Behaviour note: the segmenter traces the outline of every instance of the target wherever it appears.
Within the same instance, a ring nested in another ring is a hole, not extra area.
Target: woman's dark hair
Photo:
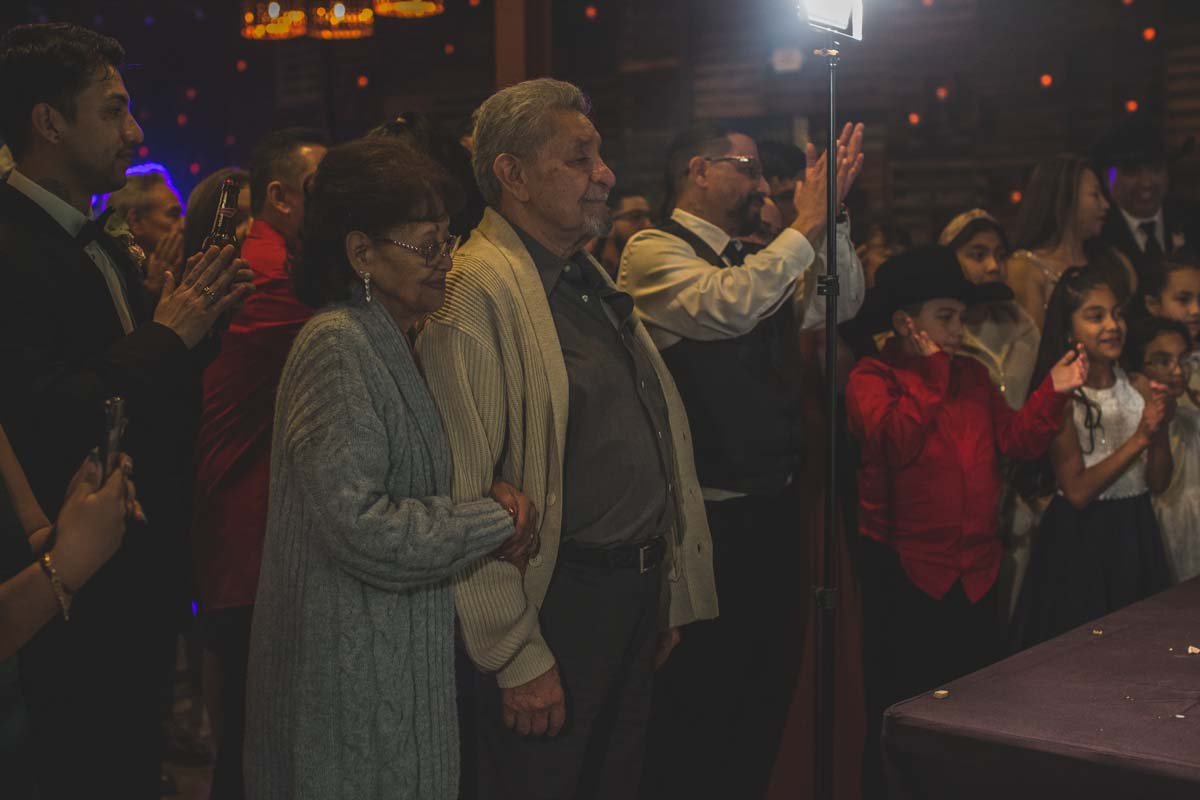
[[[367,137],[389,137],[397,139],[431,158],[443,167],[462,188],[464,193],[462,207],[451,216],[449,233],[467,238],[482,219],[486,205],[475,179],[469,152],[456,137],[429,116],[419,112],[403,112],[392,120],[376,126],[367,133]]]
[[[1063,273],[1053,291],[1047,305],[1041,340],[1029,387],[1030,396],[1040,386],[1053,367],[1074,344],[1072,333],[1072,317],[1089,293],[1101,288],[1113,289],[1106,275],[1095,269],[1074,267]],[[1046,456],[1040,460],[1023,465],[1019,468],[1017,477],[1019,490],[1028,497],[1043,496],[1053,491],[1055,484],[1052,468]],[[1092,453],[1095,445],[1095,431],[1103,425],[1101,409],[1084,394],[1080,388],[1073,392],[1073,400],[1085,407],[1085,425],[1089,434],[1089,442],[1083,448],[1084,453]]]
[[[345,254],[345,237],[354,230],[377,237],[394,226],[407,223],[437,221],[459,209],[463,201],[462,189],[439,164],[421,152],[393,138],[370,136],[331,148],[321,162],[308,189],[298,255],[293,258],[292,279],[298,299],[315,308],[350,298],[350,287],[360,280]]]
[[[946,245],[951,251],[956,252],[968,243],[976,236],[984,232],[993,232],[998,235],[1005,252],[1010,252],[1009,238],[1003,227],[995,221],[984,217],[979,217],[966,224],[958,234]]]
[[[1024,190],[1013,240],[1018,249],[1034,249],[1054,247],[1060,243],[1066,230],[1073,224],[1079,200],[1079,188],[1084,172],[1094,171],[1088,162],[1081,157],[1070,154],[1062,154],[1041,161],[1036,165]]]
[[[224,167],[203,178],[194,188],[187,198],[183,237],[183,250],[185,258],[199,252],[204,241],[211,229],[220,199],[220,190],[226,178],[232,178],[237,181],[240,192],[250,179],[250,173],[240,167]]]
[[[18,161],[30,145],[30,123],[32,109],[39,103],[49,103],[72,122],[76,112],[75,100],[87,87],[97,70],[118,69],[126,55],[117,40],[80,26],[64,23],[18,25],[0,37],[0,86],[4,86],[4,102],[0,104],[0,134]]]
[[[1019,250],[1034,250],[1052,248],[1058,245],[1069,228],[1073,225],[1078,207],[1081,180],[1086,171],[1096,175],[1091,164],[1081,157],[1071,154],[1062,154],[1041,161],[1035,167],[1025,188],[1013,238],[1013,245]],[[1134,288],[1131,284],[1127,269],[1114,250],[1096,236],[1082,243],[1088,268],[1103,275],[1118,298],[1124,302],[1131,298]]]
[[[1122,357],[1122,365],[1127,372],[1141,372],[1144,368],[1146,349],[1158,336],[1166,334],[1175,334],[1180,336],[1185,346],[1185,351],[1190,351],[1193,345],[1191,336],[1186,326],[1175,320],[1151,316],[1141,319],[1130,325]]]

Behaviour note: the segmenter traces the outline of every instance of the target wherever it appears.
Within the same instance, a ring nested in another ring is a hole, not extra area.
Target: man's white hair
[[[591,109],[590,101],[578,87],[570,83],[542,77],[516,84],[496,92],[475,111],[473,132],[474,148],[472,163],[476,180],[486,202],[492,206],[499,206],[503,187],[493,171],[494,161],[501,155],[506,153],[522,158],[533,157],[554,135],[553,116],[562,111],[575,111],[588,116]]]

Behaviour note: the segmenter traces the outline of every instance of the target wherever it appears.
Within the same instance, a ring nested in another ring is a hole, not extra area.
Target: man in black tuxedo
[[[1170,255],[1190,243],[1193,249],[1199,242],[1193,241],[1195,220],[1189,213],[1167,197],[1169,181],[1169,163],[1183,153],[1169,153],[1160,130],[1145,116],[1135,115],[1112,127],[1095,146],[1094,160],[1100,174],[1105,177],[1114,206],[1106,221],[1101,238],[1128,257],[1140,276]]]
[[[104,398],[124,396],[130,424],[123,448],[133,457],[149,526],[131,525],[122,549],[75,598],[70,621],[50,625],[22,654],[23,680],[37,747],[44,798],[91,797],[156,798],[159,794],[161,704],[174,656],[173,621],[190,590],[182,541],[195,423],[188,418],[198,406],[200,373],[217,348],[210,333],[215,321],[250,291],[249,274],[230,248],[192,257],[183,276],[169,275],[157,301],[142,289],[140,269],[128,247],[104,232],[102,221],[89,218],[91,196],[121,188],[134,150],[142,139],[119,68],[125,53],[115,40],[70,24],[18,26],[0,37],[0,133],[11,148],[17,166],[0,189],[0,417],[43,509],[54,518],[69,478],[82,456],[102,439]]]

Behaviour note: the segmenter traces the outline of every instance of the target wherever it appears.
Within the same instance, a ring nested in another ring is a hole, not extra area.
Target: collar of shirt
[[[698,236],[717,254],[722,254],[732,238],[725,231],[712,223],[677,207],[671,214],[672,219]]]
[[[38,184],[14,168],[8,179],[8,184],[28,197],[47,213],[73,238],[77,236],[84,226],[93,217],[84,214],[59,197]]]
[[[538,272],[547,296],[551,294],[562,276],[563,269],[572,259],[565,259],[552,252],[517,225],[511,224],[528,251]]]
[[[1145,223],[1150,222],[1156,223],[1156,230],[1161,243],[1165,236],[1165,231],[1164,216],[1162,208],[1152,217],[1144,218],[1137,218],[1131,215],[1118,205],[1118,209],[1132,233],[1138,238],[1139,242],[1143,242],[1145,237],[1145,233],[1140,226]]]

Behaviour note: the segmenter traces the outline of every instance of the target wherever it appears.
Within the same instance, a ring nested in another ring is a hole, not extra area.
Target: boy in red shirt
[[[880,737],[883,713],[890,705],[986,666],[999,656],[1002,639],[994,589],[1003,550],[996,531],[1001,482],[996,451],[1010,458],[1036,459],[1044,453],[1059,428],[1070,393],[1081,386],[1087,374],[1086,356],[1070,350],[1017,413],[1011,410],[979,361],[957,354],[963,335],[962,315],[970,304],[1012,300],[1012,290],[1001,284],[972,284],[965,278],[953,252],[937,245],[913,249],[884,263],[858,317],[875,332],[895,331],[878,356],[862,359],[851,372],[846,392],[849,429],[861,446],[858,487],[861,574],[863,583],[864,655],[868,717],[867,749],[864,756],[864,797],[883,796]]]

